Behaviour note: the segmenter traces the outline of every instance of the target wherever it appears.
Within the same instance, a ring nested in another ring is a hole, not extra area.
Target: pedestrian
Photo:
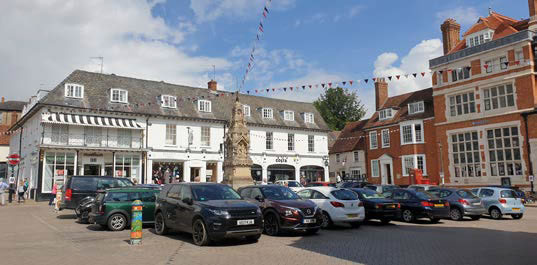
[[[52,189],[52,192],[53,196],[51,197],[49,202],[49,206],[53,206],[54,205],[54,201],[56,197],[57,191],[57,184],[55,181]]]
[[[24,182],[22,181],[20,181],[18,187],[17,186],[18,198],[18,203],[22,202],[21,201],[22,198],[23,202],[25,202],[24,194],[25,194]]]
[[[12,203],[13,197],[14,192],[15,194],[15,179],[12,175],[9,179],[9,188],[8,192],[9,192],[8,202],[11,203]]]
[[[138,179],[136,178],[132,178],[132,181],[134,185],[137,185],[138,183]]]
[[[336,178],[336,182],[339,183],[342,181],[341,178],[342,177],[338,174]]]
[[[27,197],[28,198],[29,198],[29,194],[28,191],[29,187],[29,183],[28,178],[25,178],[24,181],[24,188],[25,194]]]
[[[0,194],[1,206],[4,206],[5,204],[5,199],[4,194],[7,189],[9,189],[9,185],[6,184],[8,183],[3,182],[3,178],[1,181],[0,179]]]

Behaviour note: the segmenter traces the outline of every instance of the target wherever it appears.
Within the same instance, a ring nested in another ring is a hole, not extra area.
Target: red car
[[[325,182],[311,182],[304,186],[308,187],[312,187],[325,186],[336,187],[336,184],[335,183]]]

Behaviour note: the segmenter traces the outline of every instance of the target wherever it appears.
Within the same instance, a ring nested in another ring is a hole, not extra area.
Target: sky
[[[214,76],[221,90],[235,91],[243,79],[266,0],[96,0],[88,1],[66,0],[26,0],[22,1],[0,1],[0,94],[8,100],[26,100],[40,89],[51,90],[76,69],[99,72],[101,67],[99,57],[104,57],[104,73],[120,75],[199,87],[207,87],[207,82]],[[255,64],[245,81],[242,91],[292,86],[325,83],[428,71],[428,60],[442,55],[440,24],[447,18],[455,18],[462,26],[463,32],[482,16],[487,16],[489,6],[496,12],[518,19],[528,18],[528,2],[524,0],[455,0],[451,1],[427,0],[388,1],[364,0],[273,0],[268,4],[269,14],[263,24],[264,32],[254,53]],[[431,86],[430,77],[389,82],[389,96],[427,88]],[[260,93],[256,95],[309,102],[318,98],[323,89],[314,87],[305,91]],[[372,83],[361,83],[348,89],[356,94],[368,110],[368,116],[374,109],[374,91]]]

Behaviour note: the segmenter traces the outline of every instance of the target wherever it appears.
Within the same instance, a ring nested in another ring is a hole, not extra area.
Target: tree
[[[323,95],[322,93],[319,98],[313,103],[331,130],[342,130],[347,122],[358,121],[366,114],[366,110],[364,106],[357,97],[355,92],[349,92],[340,87],[335,88],[328,88]]]

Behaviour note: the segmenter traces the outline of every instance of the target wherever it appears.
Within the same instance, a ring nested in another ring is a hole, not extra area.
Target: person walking
[[[21,201],[22,198],[23,202],[25,202],[24,194],[25,194],[24,182],[22,181],[20,181],[18,187],[17,186],[18,198],[18,203],[22,202]]]
[[[1,206],[5,206],[5,198],[4,194],[7,189],[9,189],[9,185],[1,180],[0,181],[0,194]]]
[[[14,192],[15,194],[15,179],[12,175],[9,179],[9,188],[8,193],[9,191],[8,202],[11,203],[12,203],[13,197]]]
[[[29,195],[28,191],[29,187],[29,183],[28,178],[25,178],[24,181],[24,189],[26,198],[29,198]]]
[[[55,181],[52,189],[52,194],[54,195],[50,198],[49,202],[49,206],[53,206],[54,204],[54,199],[56,198],[57,190],[58,186],[57,188],[57,184]]]

